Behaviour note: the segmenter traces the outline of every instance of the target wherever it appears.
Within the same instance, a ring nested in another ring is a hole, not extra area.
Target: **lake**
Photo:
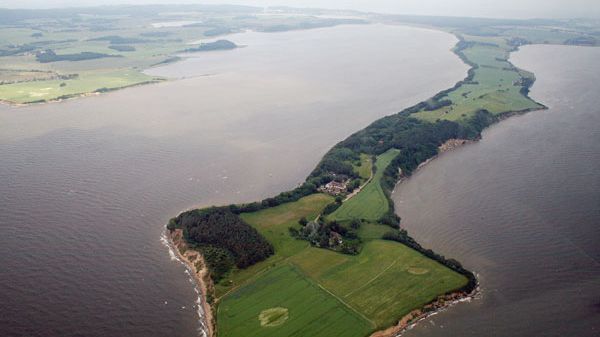
[[[399,111],[437,93],[465,77],[467,68],[450,50],[457,38],[443,32],[398,26],[358,25],[292,32],[235,34],[227,38],[245,48],[196,55],[184,61],[148,71],[178,80],[57,103],[19,107],[0,106],[0,270],[1,336],[191,336],[200,334],[194,287],[181,264],[172,260],[160,237],[169,218],[190,207],[256,200],[290,189],[303,181],[329,147],[378,118]]]
[[[511,56],[511,60],[516,66],[534,72],[537,78],[530,95],[550,108],[505,120],[485,131],[481,141],[441,155],[396,188],[393,198],[404,227],[423,245],[449,257],[454,257],[480,276],[482,290],[480,299],[467,304],[460,304],[419,324],[405,336],[599,336],[600,330],[600,170],[600,48],[554,46],[528,46]]]

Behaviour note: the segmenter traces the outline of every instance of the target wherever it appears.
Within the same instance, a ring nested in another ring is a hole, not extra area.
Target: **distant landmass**
[[[217,41],[205,43],[201,43],[198,47],[185,49],[184,52],[204,52],[208,51],[227,50],[238,48],[236,44],[228,40],[217,40]]]

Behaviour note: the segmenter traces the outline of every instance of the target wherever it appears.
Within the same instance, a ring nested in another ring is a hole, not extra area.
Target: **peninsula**
[[[439,153],[479,139],[484,128],[508,116],[546,108],[528,97],[529,90],[535,79],[534,75],[511,64],[509,54],[521,45],[534,43],[577,44],[598,44],[588,26],[562,22],[531,22],[512,20],[434,18],[372,15],[369,19],[388,24],[425,25],[454,33],[459,40],[453,51],[470,67],[467,77],[453,87],[399,113],[382,118],[337,144],[326,154],[303,184],[293,190],[256,202],[187,211],[170,220],[167,229],[180,256],[194,272],[203,290],[207,327],[210,336],[291,336],[299,333],[312,336],[394,336],[433,311],[472,295],[478,287],[476,276],[457,261],[443,256],[421,246],[403,229],[390,196],[396,184]]]
[[[43,103],[167,80],[145,74],[144,69],[180,60],[179,52],[224,52],[237,48],[233,34],[249,30],[272,33],[300,29],[322,28],[343,24],[411,25],[446,31],[458,37],[454,51],[470,68],[465,79],[423,102],[378,120],[335,145],[298,187],[261,201],[185,211],[169,221],[166,228],[173,246],[193,273],[201,289],[205,325],[209,336],[235,337],[244,336],[393,336],[432,312],[473,295],[479,285],[475,274],[454,260],[421,246],[403,227],[390,196],[397,184],[439,153],[479,139],[484,128],[508,116],[546,108],[527,96],[536,76],[511,64],[510,53],[523,45],[537,43],[598,46],[600,37],[598,22],[582,20],[517,20],[404,16],[329,10],[277,8],[269,12],[260,8],[241,6],[160,5],[42,10],[0,10],[0,101],[15,104]]]

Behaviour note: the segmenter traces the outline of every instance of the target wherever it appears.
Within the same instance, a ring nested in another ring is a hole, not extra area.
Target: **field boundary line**
[[[361,290],[373,282],[386,272],[396,264],[400,258],[398,258],[395,260],[387,267],[370,280],[364,284],[360,287],[356,289],[345,295],[344,294],[344,298],[345,298],[360,290]]]
[[[339,297],[327,289],[315,280],[314,280],[308,275],[299,267],[291,262],[287,262],[295,269],[300,273],[310,282],[314,284],[327,293],[336,299],[342,304],[349,309],[358,315],[372,325],[375,329],[377,326],[373,321],[357,310],[344,301]]]

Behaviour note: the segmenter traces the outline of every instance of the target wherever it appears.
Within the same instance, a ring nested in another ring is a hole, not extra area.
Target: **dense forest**
[[[227,50],[234,49],[238,47],[236,44],[228,40],[217,40],[217,41],[205,43],[202,43],[197,47],[185,49],[184,52],[201,52],[206,51]]]
[[[185,238],[188,243],[202,252],[211,271],[213,280],[217,281],[233,267],[245,268],[265,259],[274,253],[274,247],[252,227],[246,223],[237,215],[233,213],[227,208],[213,208],[194,210],[183,213],[171,220],[168,226],[169,230],[182,229]]]
[[[102,53],[90,52],[84,52],[69,54],[56,54],[52,49],[48,49],[41,52],[36,53],[36,58],[38,62],[42,63],[46,63],[62,61],[81,61],[95,59],[110,57],[122,57],[119,55],[111,55]]]

